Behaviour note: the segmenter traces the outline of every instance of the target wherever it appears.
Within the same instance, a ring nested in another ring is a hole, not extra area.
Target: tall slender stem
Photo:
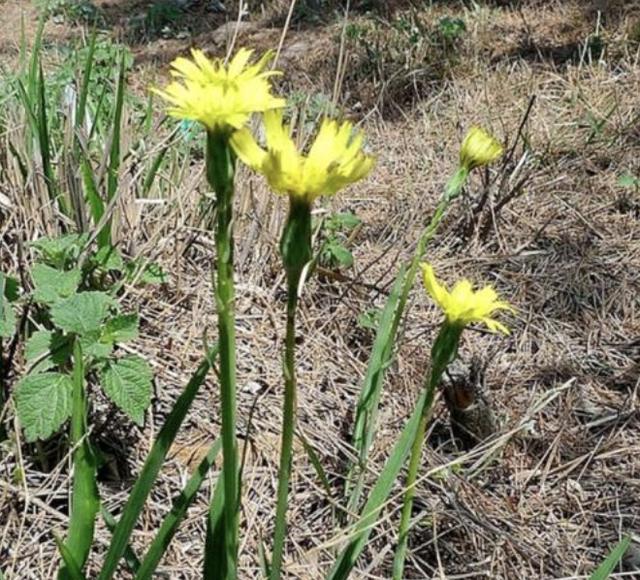
[[[239,494],[237,463],[236,420],[236,367],[233,265],[233,184],[235,160],[228,142],[228,135],[220,130],[207,133],[207,179],[216,193],[217,219],[215,235],[217,257],[216,264],[216,281],[215,294],[218,318],[218,327],[220,351],[220,362],[219,375],[221,394],[223,458],[223,476],[225,497],[224,516],[224,528],[227,578],[234,580],[237,576],[237,557]]]
[[[429,243],[436,233],[441,222],[451,202],[460,194],[469,174],[468,170],[463,167],[459,167],[449,180],[428,225],[424,229],[419,239],[413,256],[404,279],[400,296],[386,343],[375,390],[376,396],[370,403],[365,405],[362,397],[370,396],[370,391],[366,389],[361,390],[361,398],[358,403],[358,409],[367,409],[357,414],[353,440],[354,447],[360,451],[357,465],[359,469],[357,479],[352,490],[349,484],[355,467],[353,466],[347,479],[347,492],[349,496],[348,507],[351,512],[356,513],[365,482],[366,466],[369,451],[374,437],[378,411],[378,401],[380,396],[384,371],[392,357],[396,343],[395,338],[407,304],[409,294],[414,283],[420,263],[423,258]]]
[[[278,477],[277,502],[271,570],[271,580],[278,580],[281,576],[282,560],[286,528],[286,516],[288,504],[288,494],[292,460],[293,440],[296,417],[296,380],[295,357],[295,320],[296,314],[298,285],[300,277],[300,273],[290,273],[288,283],[288,291],[284,367],[285,388],[283,410],[283,428],[281,446],[280,463]]]
[[[420,465],[422,447],[435,396],[435,391],[447,366],[456,356],[458,343],[462,330],[460,326],[452,326],[445,322],[442,327],[432,349],[431,371],[427,375],[425,399],[422,406],[419,424],[412,445],[399,531],[398,543],[393,561],[393,580],[402,580],[405,560],[408,544],[408,534],[413,502],[416,491],[416,480]]]
[[[83,355],[79,340],[76,338],[74,347],[73,392],[71,426],[71,442],[75,449],[73,453],[73,483],[71,513],[68,538],[66,544],[69,554],[80,569],[84,566],[90,550],[94,535],[94,527],[96,514],[99,506],[99,501],[96,480],[96,461],[86,433],[87,411],[87,400],[85,386]],[[58,574],[59,580],[70,580],[72,576],[68,568],[63,565]]]

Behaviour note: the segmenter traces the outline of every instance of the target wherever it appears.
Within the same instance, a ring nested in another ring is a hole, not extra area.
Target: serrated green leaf
[[[53,267],[62,268],[75,261],[88,238],[87,234],[71,234],[54,238],[44,237],[30,243],[30,246],[36,249],[40,254],[45,262]]]
[[[18,415],[24,429],[27,441],[34,441],[38,439],[45,439],[52,435],[64,422],[71,414],[72,391],[73,385],[69,376],[60,373],[44,372],[46,373],[26,375],[16,386],[15,396]]]
[[[151,369],[147,362],[139,356],[131,355],[109,363],[102,372],[101,383],[105,393],[117,406],[134,420],[137,424],[141,425],[144,418],[144,413],[151,401],[151,390],[152,374]]]
[[[92,291],[79,293],[57,303],[51,309],[51,317],[54,324],[66,332],[84,335],[100,330],[109,312],[109,309],[115,305],[114,300],[107,294],[103,292]]]
[[[104,336],[102,329],[90,331],[81,335],[79,339],[82,350],[85,355],[99,359],[103,359],[109,357],[113,350],[113,342],[108,337]]]
[[[53,304],[64,298],[68,298],[76,292],[81,280],[81,271],[76,269],[65,271],[59,270],[42,263],[38,263],[33,266],[31,273],[35,287],[33,296],[36,301],[46,304]]]
[[[104,333],[104,337],[111,342],[126,342],[131,340],[135,340],[138,336],[138,328],[139,320],[137,314],[129,314],[125,315],[119,315],[112,318],[107,321]]]
[[[0,338],[9,338],[15,333],[16,327],[16,318],[15,313],[8,299],[4,296],[0,296]]]
[[[61,333],[47,330],[41,330],[33,333],[26,343],[25,348],[25,356],[28,363],[30,364],[39,359],[40,359],[31,370],[31,374],[40,373],[65,363],[69,358],[71,354],[71,344]]]

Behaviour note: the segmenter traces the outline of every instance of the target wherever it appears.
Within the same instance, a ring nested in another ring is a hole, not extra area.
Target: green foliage
[[[637,191],[640,190],[640,179],[629,172],[627,172],[621,175],[620,175],[617,182],[619,186]]]
[[[48,9],[48,13],[53,17],[57,19],[62,18],[73,24],[82,23],[95,23],[99,22],[100,16],[100,11],[91,0],[40,0],[38,3],[44,8]]]
[[[590,580],[607,580],[614,569],[624,556],[631,542],[630,536],[625,536],[612,550],[608,556],[594,572],[590,577]]]
[[[21,380],[16,386],[16,402],[18,415],[25,431],[26,441],[33,441],[37,439],[47,439],[71,416],[71,408],[73,384],[69,375],[55,372],[44,372],[44,373],[28,375]]]
[[[16,316],[12,305],[18,298],[18,282],[13,278],[6,275],[0,271],[0,339],[12,337],[16,329]]]
[[[319,255],[319,263],[325,267],[334,268],[349,268],[354,264],[354,259],[352,254],[347,247],[347,234],[361,224],[361,220],[351,212],[332,214],[321,222],[321,236],[323,239]]]
[[[43,327],[33,332],[26,342],[25,356],[29,373],[16,386],[18,415],[29,441],[48,437],[59,428],[69,416],[68,382],[59,377],[68,377],[72,364],[73,343],[76,339],[84,358],[82,367],[87,377],[99,374],[104,392],[117,407],[139,424],[143,422],[144,412],[150,403],[152,374],[148,363],[136,356],[115,357],[117,344],[137,339],[139,320],[136,314],[121,313],[117,302],[112,294],[120,286],[115,282],[124,282],[137,275],[139,280],[156,281],[161,271],[155,264],[147,265],[126,261],[115,248],[106,245],[93,253],[87,245],[88,237],[83,235],[68,235],[57,238],[42,238],[30,244],[40,258],[31,269],[33,284],[32,300],[40,307],[37,319]],[[15,315],[12,309],[3,309],[3,317],[8,321],[0,328],[7,333],[15,331]],[[18,298],[17,282],[5,277],[6,297]],[[35,392],[48,381],[49,389]],[[48,400],[54,397],[55,404],[49,405]]]
[[[101,382],[104,392],[113,402],[139,425],[143,424],[144,413],[149,405],[151,398],[151,388],[152,372],[147,362],[139,356],[131,355],[113,361],[109,361],[102,370],[101,377]]]
[[[381,317],[382,311],[377,308],[371,308],[363,312],[358,315],[357,322],[359,326],[365,329],[372,330],[377,330],[380,324]]]
[[[466,31],[465,21],[459,18],[443,17],[438,22],[438,30],[442,37],[448,41],[456,41],[461,38]]]

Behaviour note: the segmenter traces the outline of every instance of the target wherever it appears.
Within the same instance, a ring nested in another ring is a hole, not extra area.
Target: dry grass
[[[428,257],[448,282],[462,276],[493,283],[518,309],[510,339],[469,332],[462,348],[463,356],[490,357],[486,388],[501,426],[495,437],[464,455],[453,444],[443,403],[439,403],[431,429],[417,501],[407,578],[578,578],[589,573],[623,533],[640,534],[640,421],[640,198],[617,185],[617,176],[626,171],[640,173],[640,78],[639,47],[628,34],[640,17],[632,6],[612,3],[600,22],[607,47],[599,60],[585,49],[587,36],[596,29],[596,14],[582,3],[551,2],[514,8],[487,5],[472,13],[440,3],[419,13],[425,20],[453,13],[464,16],[468,29],[459,61],[447,74],[412,93],[398,116],[379,107],[382,87],[370,79],[371,101],[355,98],[346,77],[340,100],[361,117],[380,162],[372,179],[330,203],[331,207],[354,210],[365,222],[353,244],[356,266],[342,276],[315,277],[305,289],[299,325],[299,428],[316,450],[332,484],[333,498],[328,498],[301,446],[296,449],[286,567],[291,578],[322,579],[340,537],[333,507],[339,503],[354,409],[373,336],[356,325],[357,314],[382,302],[400,260],[407,259],[449,173],[463,132],[471,123],[482,123],[514,149],[511,159],[485,176],[476,176],[467,196],[451,214]],[[161,422],[202,352],[202,332],[214,333],[215,319],[207,272],[213,248],[207,234],[193,226],[203,182],[200,161],[181,176],[165,176],[172,184],[167,205],[137,213],[121,233],[132,251],[157,255],[172,276],[167,288],[128,291],[126,302],[141,313],[143,335],[133,347],[154,365],[156,397],[144,430],[97,422],[97,438],[112,460],[99,486],[107,508],[117,512]],[[237,243],[238,262],[239,428],[248,453],[243,505],[242,578],[259,578],[257,544],[271,535],[277,468],[281,387],[280,353],[284,334],[284,289],[276,251],[283,210],[256,176],[243,175]],[[66,457],[45,473],[17,435],[3,444],[0,459],[0,560],[7,579],[52,578],[58,562],[52,531],[64,534],[67,518],[68,464]],[[371,469],[372,481],[417,397],[438,314],[417,287],[396,361],[387,378]],[[150,500],[133,540],[141,554],[187,475],[219,429],[218,394],[212,377],[200,394]],[[289,33],[282,61],[302,88],[332,94],[340,21]],[[164,578],[199,578],[208,490],[200,493],[162,563]],[[7,181],[0,185],[11,203],[1,224],[3,269],[19,270],[18,240],[32,239],[48,230],[38,211]],[[354,578],[388,578],[400,503],[399,484]],[[279,30],[258,30],[240,39],[247,45],[278,42]],[[98,569],[109,535],[101,522],[89,577]],[[524,178],[513,199],[496,214],[496,201]],[[537,99],[514,143],[532,95]]]

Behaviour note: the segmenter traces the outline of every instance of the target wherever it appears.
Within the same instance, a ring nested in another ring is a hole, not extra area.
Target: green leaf
[[[625,536],[614,548],[606,558],[590,577],[590,580],[606,580],[613,571],[615,567],[624,556],[630,544],[631,540],[630,536]]]
[[[153,262],[146,264],[143,268],[142,273],[140,273],[140,264],[135,262],[130,262],[127,266],[127,281],[130,282],[135,280],[137,284],[145,285],[146,284],[163,284],[167,282],[167,276],[161,266]]]
[[[61,373],[46,372],[46,373],[27,375],[16,386],[16,401],[18,416],[24,428],[27,441],[34,441],[38,439],[45,439],[55,432],[71,414],[72,393],[73,385],[70,377]]]
[[[14,310],[10,303],[18,298],[19,288],[17,280],[0,272],[0,338],[9,338],[15,333],[16,327],[16,318]]]
[[[379,327],[382,311],[377,308],[371,308],[359,314],[357,320],[358,325],[366,329],[375,330]]]
[[[77,294],[59,302],[51,308],[51,317],[54,324],[66,332],[81,335],[87,334],[101,329],[103,323],[108,314],[111,307],[115,305],[114,300],[107,294],[103,292],[92,291]]]
[[[135,340],[138,336],[138,328],[139,320],[137,314],[128,314],[126,315],[119,315],[112,318],[107,321],[104,333],[104,337],[111,342],[125,342]]]
[[[76,260],[82,248],[88,240],[87,234],[71,234],[54,238],[44,237],[30,243],[30,246],[37,250],[48,265],[59,268],[63,268]]]
[[[624,187],[632,188],[636,187],[640,184],[640,180],[630,173],[625,173],[619,177],[617,182],[619,186]]]
[[[35,288],[33,296],[36,301],[46,304],[53,304],[64,298],[68,298],[76,292],[81,280],[81,271],[76,269],[64,271],[45,265],[47,264],[38,263],[33,266],[31,273]]]
[[[103,359],[108,357],[113,351],[113,342],[107,337],[103,335],[102,329],[87,332],[79,338],[83,353],[97,359]]]
[[[1,272],[0,273],[0,295],[4,295],[9,302],[13,302],[17,300],[19,296],[19,290],[20,288],[18,280]]]
[[[150,367],[146,361],[137,355],[131,355],[109,363],[102,371],[101,381],[105,394],[123,411],[139,425],[143,423],[144,413],[151,401],[151,392],[152,372]]]
[[[69,360],[71,352],[71,346],[68,340],[58,332],[46,330],[41,330],[33,333],[26,343],[25,348],[25,355],[27,362],[31,364],[38,359],[40,359],[31,370],[31,374],[40,373],[48,370],[53,367],[62,365]]]
[[[330,261],[340,266],[347,268],[352,266],[354,261],[352,253],[344,246],[336,241],[331,241],[325,248],[330,256]]]
[[[0,296],[0,338],[9,338],[15,333],[16,327],[16,318],[15,313],[8,299],[4,296]]]
[[[341,230],[348,231],[353,229],[362,223],[362,220],[354,214],[349,212],[337,213],[332,215],[327,221],[325,227],[330,230]]]
[[[98,250],[93,258],[93,262],[100,268],[109,271],[121,272],[124,268],[124,261],[119,251],[115,247],[108,245],[110,246],[103,246]]]

